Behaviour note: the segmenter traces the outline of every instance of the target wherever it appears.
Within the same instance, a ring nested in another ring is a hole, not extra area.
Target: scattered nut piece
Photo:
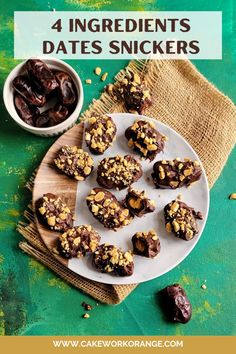
[[[236,200],[236,193],[232,193],[231,195],[230,193],[229,199],[234,200]]]
[[[204,284],[203,285],[202,283],[201,288],[205,290],[207,289],[207,286]]]
[[[107,79],[108,73],[109,72],[105,72],[101,77],[101,81],[105,81]]]
[[[94,71],[97,76],[98,74],[98,77],[101,73],[101,68],[100,67],[96,67]]]
[[[86,84],[91,84],[92,82],[92,80],[91,79],[87,79],[85,80]]]
[[[87,313],[85,313],[83,316],[83,318],[87,318],[85,319],[90,318],[90,315]]]

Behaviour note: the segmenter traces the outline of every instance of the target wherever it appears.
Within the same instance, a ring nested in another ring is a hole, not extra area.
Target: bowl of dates
[[[62,133],[74,125],[79,116],[83,103],[83,89],[81,81],[75,70],[69,65],[61,60],[53,58],[31,58],[17,65],[9,74],[5,82],[3,92],[3,97],[6,108],[8,112],[15,122],[24,129],[34,134],[46,137],[56,135]]]

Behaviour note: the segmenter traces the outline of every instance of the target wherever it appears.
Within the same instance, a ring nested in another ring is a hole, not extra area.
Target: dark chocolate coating
[[[132,113],[134,112],[138,112],[140,114],[148,107],[152,104],[151,96],[149,90],[144,83],[140,78],[138,74],[136,74],[130,73],[130,75],[125,77],[122,81],[120,85],[119,91],[124,101],[125,106],[128,111]]]
[[[38,200],[35,205],[37,214],[39,218],[46,226],[52,230],[61,232],[65,232],[68,228],[72,227],[73,221],[73,215],[67,205],[63,202],[61,198],[51,193],[43,194],[43,197]]]
[[[151,162],[155,158],[157,154],[163,151],[165,143],[166,138],[157,131],[155,127],[154,123],[142,120],[137,120],[133,125],[126,129],[125,136],[128,140],[128,146],[140,154],[142,158],[149,159]]]
[[[105,188],[110,189],[116,189],[120,190],[126,188],[139,179],[142,175],[142,167],[140,163],[136,159],[130,155],[120,156],[118,155],[114,157],[105,158],[99,163],[97,171],[97,181],[99,185]]]
[[[174,189],[179,188],[183,186],[188,186],[197,181],[201,178],[202,170],[198,161],[192,161],[189,159],[185,159],[182,161],[179,159],[174,159],[173,161],[171,160],[167,161],[167,160],[158,161],[154,164],[153,169],[152,177],[154,182],[157,188],[169,188]]]
[[[93,169],[93,164],[94,164],[93,160],[89,154],[80,148],[76,146],[72,146],[64,145],[58,152],[54,162],[58,169],[70,177],[72,177],[79,181],[83,181],[92,173]]]
[[[201,212],[197,212],[192,208],[185,203],[181,201],[177,200],[173,200],[173,201],[167,204],[164,208],[164,213],[166,228],[167,232],[174,232],[175,236],[184,240],[188,241],[194,238],[194,237],[198,232],[198,227],[196,219],[203,219]]]
[[[58,84],[58,94],[59,98],[63,105],[71,105],[76,102],[77,96],[76,89],[75,89],[73,81],[70,76],[70,75],[65,72],[61,71],[56,71],[55,74],[56,80]]]
[[[160,253],[160,249],[161,249],[159,237],[157,235],[154,231],[151,231],[147,232],[138,232],[132,236],[133,251],[134,253],[145,257],[152,258],[156,256]]]
[[[48,94],[54,90],[58,87],[58,84],[53,73],[49,68],[46,63],[38,59],[29,59],[25,64],[25,68],[30,78],[42,93],[47,94]]]
[[[58,250],[61,255],[65,258],[69,259],[75,257],[79,258],[91,253],[95,252],[99,244],[100,238],[99,234],[89,225],[80,225],[69,229],[64,233],[59,236],[58,243]]]
[[[123,206],[116,198],[112,193],[102,188],[95,188],[90,191],[90,193],[87,198],[87,204],[90,211],[97,220],[102,223],[104,227],[116,231],[117,229],[127,225],[131,222],[132,218],[128,209],[124,208]]]
[[[116,126],[112,118],[106,115],[95,117],[91,117],[88,121],[88,125],[85,131],[85,140],[87,145],[92,153],[97,155],[102,154],[110,147],[115,139],[116,135],[116,130],[117,132]]]
[[[41,107],[45,104],[46,100],[46,96],[42,94],[37,91],[32,85],[30,81],[27,77],[28,76],[21,75],[16,77],[13,81],[13,86],[16,91],[27,101],[29,105],[40,107]]]
[[[184,289],[178,284],[174,284],[169,286],[162,290],[163,301],[165,301],[165,307],[167,311],[167,315],[169,319],[175,322],[179,322],[184,324],[188,322],[191,318],[192,312],[192,307]]]
[[[17,112],[19,116],[23,121],[29,125],[33,126],[36,118],[40,113],[37,107],[35,106],[30,106],[22,96],[18,94],[15,94],[14,99],[14,104]]]
[[[101,244],[97,249],[93,256],[93,264],[97,270],[103,273],[108,273],[113,274],[119,276],[130,276],[133,274],[134,266],[132,254],[129,252],[124,252],[120,249],[115,246],[106,244]]]
[[[141,217],[146,214],[149,213],[153,212],[155,209],[155,205],[154,201],[146,197],[144,191],[138,191],[131,188],[129,188],[128,192],[124,201],[124,205],[130,210],[131,214],[137,216],[137,217]]]

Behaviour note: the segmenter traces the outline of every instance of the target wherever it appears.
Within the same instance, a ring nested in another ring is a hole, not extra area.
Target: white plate
[[[80,259],[70,259],[68,267],[74,272],[91,280],[109,284],[123,284],[140,283],[160,276],[166,273],[175,267],[186,258],[197,243],[203,231],[207,218],[209,206],[209,193],[207,179],[204,170],[201,179],[190,188],[183,187],[175,190],[163,189],[155,189],[151,176],[153,164],[158,160],[165,159],[173,159],[177,157],[183,158],[187,157],[196,160],[200,160],[196,153],[183,137],[182,137],[171,128],[155,120],[156,128],[163,134],[168,137],[163,153],[158,154],[155,160],[151,162],[146,161],[142,161],[143,172],[143,177],[138,181],[132,185],[136,189],[146,191],[147,196],[155,200],[156,206],[155,212],[146,215],[140,218],[135,217],[131,224],[115,232],[104,228],[103,225],[96,220],[89,211],[86,202],[86,198],[91,188],[98,186],[96,182],[96,173],[98,162],[107,156],[131,154],[139,158],[127,145],[127,140],[124,135],[126,128],[130,126],[137,118],[149,120],[154,120],[144,116],[140,116],[124,113],[110,114],[117,127],[117,138],[113,145],[103,155],[97,156],[93,155],[95,163],[95,169],[91,176],[87,178],[85,183],[78,183],[76,206],[76,218],[75,225],[89,224],[97,230],[101,237],[101,243],[105,242],[119,246],[124,250],[132,249],[131,236],[138,231],[147,231],[151,229],[155,229],[159,235],[161,246],[161,251],[159,255],[153,259],[137,256],[134,257],[134,272],[132,276],[120,277],[108,274],[98,272],[91,264],[91,256]],[[204,221],[198,221],[199,229],[199,233],[191,242],[176,238],[173,234],[166,233],[163,211],[164,206],[177,197],[181,192],[182,200],[197,211],[201,211],[204,217]],[[110,190],[120,200],[124,199],[127,190],[117,191]],[[83,149],[89,152],[84,141],[83,142]]]

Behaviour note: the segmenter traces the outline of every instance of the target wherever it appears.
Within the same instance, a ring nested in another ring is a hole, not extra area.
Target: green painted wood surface
[[[211,203],[209,217],[205,231],[199,243],[190,256],[173,271],[157,279],[140,285],[122,304],[115,306],[98,305],[87,296],[69,286],[37,262],[20,252],[18,245],[21,236],[15,231],[17,222],[30,199],[30,195],[23,186],[55,139],[44,139],[28,134],[16,126],[6,112],[1,98],[0,117],[0,234],[0,334],[13,335],[165,335],[183,334],[188,335],[235,335],[235,236],[236,202],[227,200],[230,192],[236,192],[236,150],[233,151],[220,177],[211,191]],[[137,0],[101,1],[85,0],[48,1],[36,0],[23,1],[15,0],[6,2],[1,0],[0,31],[1,35],[0,46],[0,82],[1,90],[6,76],[16,63],[13,59],[13,10],[20,10],[84,10],[223,10],[223,61],[195,61],[196,65],[203,74],[235,102],[236,98],[236,74],[235,13],[234,0],[197,0],[147,1]],[[173,282],[179,282],[186,288],[193,305],[193,318],[188,325],[176,325],[165,322],[157,301],[157,293],[160,289]],[[70,61],[71,65],[75,68],[83,79],[92,78],[94,83],[90,86],[84,85],[85,97],[84,110],[94,97],[99,97],[103,84],[92,72],[96,64],[109,72],[108,82],[112,80],[116,72],[125,65],[127,61]],[[87,301],[95,306],[90,319],[86,320],[82,319],[83,310],[81,306],[81,301]],[[207,290],[202,290],[201,285],[206,278]]]

